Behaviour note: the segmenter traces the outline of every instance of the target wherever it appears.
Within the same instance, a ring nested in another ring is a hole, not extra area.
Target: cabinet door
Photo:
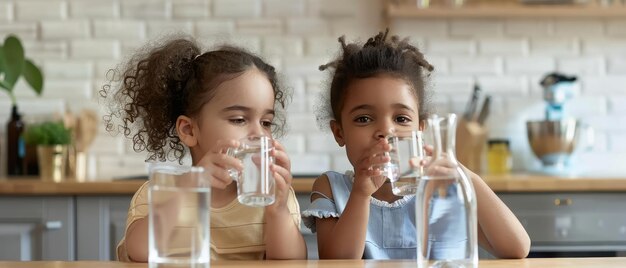
[[[127,214],[132,196],[109,196],[83,197],[79,196],[76,200],[77,204],[77,260],[99,260],[103,261],[116,259],[116,246],[124,235]]]
[[[74,204],[72,197],[0,197],[0,260],[19,260],[23,261],[42,260],[74,260],[74,222],[73,218]]]

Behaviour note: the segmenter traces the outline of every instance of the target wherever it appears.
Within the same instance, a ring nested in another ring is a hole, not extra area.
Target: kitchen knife
[[[491,97],[490,95],[487,95],[484,100],[482,105],[481,109],[477,118],[477,122],[481,125],[485,125],[484,124],[488,115],[490,111],[490,107]]]
[[[477,101],[481,90],[477,83],[476,85],[475,83],[473,90],[469,103],[468,103],[464,113],[463,117],[466,121],[470,121],[473,120],[475,109],[476,111]]]

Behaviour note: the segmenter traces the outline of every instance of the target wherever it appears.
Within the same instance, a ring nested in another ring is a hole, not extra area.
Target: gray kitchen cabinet
[[[116,260],[116,246],[124,235],[127,213],[132,196],[76,196],[77,240],[76,254],[77,260]]]
[[[74,204],[72,197],[12,197],[2,196],[0,200],[0,260],[19,260],[23,261],[40,260],[74,260],[75,245]]]
[[[532,240],[531,252],[554,252],[574,254],[580,253],[590,256],[597,252],[602,252],[619,256],[626,252],[626,200],[626,194],[622,193],[508,193],[504,194],[500,193],[499,196],[515,214],[526,229]]]

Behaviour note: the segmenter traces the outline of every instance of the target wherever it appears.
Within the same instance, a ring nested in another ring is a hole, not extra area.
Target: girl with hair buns
[[[420,51],[406,40],[394,36],[389,40],[386,33],[381,32],[362,45],[354,43],[346,44],[344,37],[339,38],[342,48],[340,56],[330,63],[320,66],[320,70],[332,68],[332,79],[324,108],[318,118],[328,124],[338,145],[345,148],[348,159],[354,169],[343,174],[331,171],[325,173],[315,180],[311,197],[312,205],[302,213],[305,225],[317,233],[319,255],[321,259],[417,259],[415,196],[395,196],[379,167],[390,160],[385,153],[391,149],[385,138],[394,131],[421,129],[428,114],[428,105],[424,82],[424,74],[433,70]],[[464,168],[471,179],[476,192],[478,209],[478,244],[499,258],[523,258],[529,253],[530,241],[524,228],[513,214],[478,175]],[[430,253],[434,259],[445,259],[456,251],[453,244],[440,243],[432,247]],[[444,231],[456,235],[461,228],[449,222]],[[432,212],[443,220],[453,216],[451,211]],[[458,242],[468,238],[458,237]],[[436,165],[435,169],[446,167]]]

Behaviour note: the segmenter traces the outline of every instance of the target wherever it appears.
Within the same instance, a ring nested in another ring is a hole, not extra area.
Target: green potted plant
[[[68,152],[68,148],[71,141],[71,130],[65,127],[63,122],[47,122],[29,125],[26,129],[24,135],[24,139],[27,144],[37,145],[37,154],[41,180],[51,180],[57,182],[64,180],[66,172],[66,161]]]
[[[26,81],[38,96],[41,95],[43,88],[43,76],[39,68],[29,59],[25,58],[23,47],[19,38],[13,35],[9,35],[0,46],[0,90],[6,92],[10,98],[12,105],[11,116],[6,128],[7,138],[7,175],[21,175],[26,174],[25,151],[22,135],[24,124],[19,113],[14,92],[14,88],[20,77],[24,77]]]

